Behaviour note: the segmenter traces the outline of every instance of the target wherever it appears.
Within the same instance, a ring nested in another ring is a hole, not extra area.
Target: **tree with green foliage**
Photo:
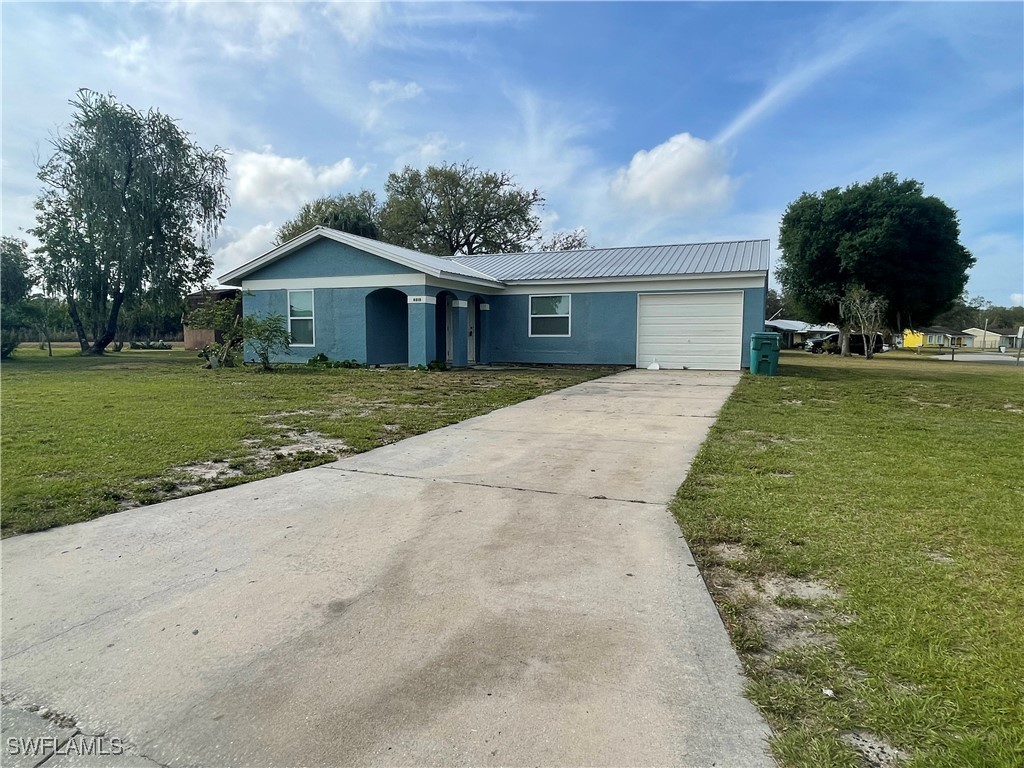
[[[365,189],[356,194],[349,194],[318,198],[303,205],[296,217],[288,221],[278,229],[274,245],[280,245],[318,226],[323,226],[375,240],[380,239],[380,229],[378,223],[380,208],[374,193]]]
[[[52,140],[55,152],[37,173],[46,188],[37,201],[37,225],[31,232],[41,241],[37,259],[40,275],[49,292],[63,297],[83,352],[101,353],[116,337],[121,309],[146,294],[153,300],[173,302],[208,278],[213,267],[208,248],[228,207],[226,155],[222,149],[204,150],[169,117],[154,109],[143,113],[109,96],[82,89],[70,103],[76,111],[69,129]]]
[[[959,224],[956,212],[935,196],[924,196],[922,184],[912,179],[900,181],[891,171],[862,184],[854,184],[844,189],[833,188],[820,193],[805,193],[789,205],[783,217],[779,239],[782,257],[776,273],[787,297],[797,300],[810,321],[843,323],[842,302],[856,286],[886,302],[885,325],[892,330],[925,324],[952,306],[965,288],[968,270],[976,261],[959,240]],[[844,354],[847,348],[848,334],[844,332]]]
[[[766,320],[779,319],[785,309],[785,302],[783,297],[780,293],[773,289],[769,288],[766,297],[765,316]]]
[[[510,173],[482,171],[468,163],[427,166],[423,171],[406,166],[402,172],[389,174],[385,187],[387,197],[382,207],[380,219],[382,239],[394,244],[443,257],[489,253],[527,251],[536,240],[542,223],[534,209],[545,202],[539,191],[519,188]]]
[[[850,326],[856,329],[863,339],[866,359],[873,359],[876,340],[883,334],[886,328],[886,300],[866,290],[863,286],[853,285],[847,291],[840,303],[840,313]]]
[[[52,344],[53,338],[56,333],[67,329],[67,311],[65,306],[56,299],[39,294],[33,294],[23,305],[23,311],[26,323],[38,336],[40,349],[45,347],[48,352],[48,356],[52,357]]]
[[[17,238],[5,236],[0,239],[0,359],[6,359],[13,353],[19,343],[22,330],[30,324],[26,309],[28,294],[34,283],[30,272],[30,261],[26,242]]]
[[[278,352],[282,352],[287,350],[292,341],[292,337],[287,328],[285,318],[279,314],[272,313],[265,315],[246,315],[242,322],[242,330],[246,347],[254,353],[262,369],[268,371],[272,369],[271,358]]]
[[[243,338],[242,315],[241,310],[242,295],[239,294],[232,299],[220,299],[212,292],[205,295],[199,306],[188,313],[185,319],[186,324],[197,328],[212,329],[219,340],[204,347],[200,354],[206,361],[206,368],[234,367],[236,355],[242,350]]]

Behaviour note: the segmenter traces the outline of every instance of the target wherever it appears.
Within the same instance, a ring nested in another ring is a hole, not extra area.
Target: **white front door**
[[[476,365],[476,315],[478,302],[476,298],[472,298],[468,301],[467,310],[467,325],[468,335],[467,360],[469,365]]]

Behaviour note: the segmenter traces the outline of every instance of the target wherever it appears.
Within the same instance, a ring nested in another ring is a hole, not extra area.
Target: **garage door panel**
[[[743,292],[715,292],[711,293],[651,294],[639,296],[638,318],[637,367],[645,367],[656,360],[661,367],[724,370],[739,370],[742,347],[742,320]]]

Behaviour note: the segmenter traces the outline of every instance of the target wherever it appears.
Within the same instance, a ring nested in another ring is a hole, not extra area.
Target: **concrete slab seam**
[[[549,490],[525,488],[466,481],[454,480],[446,478],[426,478],[417,476],[340,467],[328,465],[323,465],[313,469],[357,474],[361,474],[431,482],[437,482],[520,492],[572,497],[589,500],[604,500],[623,503],[628,503],[658,506],[665,506],[667,502],[658,502],[639,499],[625,499],[598,495],[588,496]]]

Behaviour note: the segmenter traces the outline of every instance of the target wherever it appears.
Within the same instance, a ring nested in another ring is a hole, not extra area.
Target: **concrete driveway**
[[[739,374],[629,371],[567,389],[330,465],[3,541],[3,692],[18,705],[33,703],[70,715],[88,733],[104,731],[135,744],[139,753],[165,765],[602,765],[771,766],[763,744],[769,729],[743,695],[738,661],[676,524],[665,509]]]

